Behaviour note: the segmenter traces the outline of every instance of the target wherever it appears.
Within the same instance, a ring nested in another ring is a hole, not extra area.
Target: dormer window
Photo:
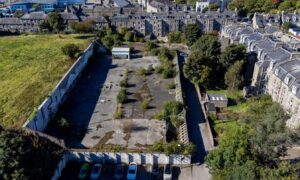
[[[275,74],[277,77],[279,73],[279,69],[277,69],[279,68],[275,69]]]
[[[270,67],[271,71],[272,70],[274,66],[274,63],[276,62],[272,61],[271,60]]]
[[[286,76],[284,80],[285,83],[288,84],[290,80],[290,77],[288,76]]]
[[[296,95],[298,88],[298,87],[294,85],[292,88],[292,92],[295,96]]]

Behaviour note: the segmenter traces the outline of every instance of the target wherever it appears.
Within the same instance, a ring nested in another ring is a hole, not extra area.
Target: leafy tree
[[[186,0],[175,0],[175,3],[178,4],[186,4]]]
[[[183,68],[184,76],[189,79],[189,80],[195,84],[200,85],[208,86],[212,85],[215,80],[213,73],[212,64],[212,60],[206,56],[197,53],[190,56],[189,56]]]
[[[196,3],[197,0],[187,0],[187,3],[195,7]]]
[[[213,4],[209,4],[208,9],[208,10],[212,11],[216,11],[220,8],[218,4],[212,3]]]
[[[53,30],[55,30],[57,32],[63,31],[65,27],[64,26],[64,20],[62,18],[60,13],[58,12],[53,12],[49,14],[48,17],[48,21]]]
[[[39,24],[39,27],[40,31],[46,31],[51,32],[53,29],[48,20],[45,20],[40,23],[42,24]]]
[[[114,41],[112,37],[109,35],[104,36],[101,40],[101,41],[106,48],[108,49],[112,49],[113,45],[114,45]]]
[[[296,1],[294,0],[286,0],[282,1],[278,7],[279,10],[282,11],[291,11],[295,9],[296,5]]]
[[[79,47],[75,44],[66,44],[66,45],[61,48],[61,49],[63,53],[64,54],[71,58],[73,58],[77,55],[76,54],[80,52],[80,51]]]
[[[299,175],[296,171],[299,171],[299,167],[283,161],[280,158],[286,155],[287,148],[296,140],[300,140],[298,135],[294,140],[295,133],[288,130],[285,123],[288,118],[285,112],[279,104],[273,103],[271,97],[266,95],[264,95],[248,100],[256,102],[251,104],[246,109],[244,116],[238,121],[237,128],[230,131],[224,131],[220,137],[218,148],[210,152],[207,156],[206,161],[212,174],[215,179],[298,179]]]
[[[25,132],[21,130],[15,129],[10,129],[6,130],[2,130],[0,133],[0,179],[6,180],[15,179],[51,179],[55,169],[63,153],[63,149],[57,145],[46,139],[30,133]]]
[[[127,29],[129,28],[123,27],[122,27],[118,29],[118,33],[122,36],[125,36],[126,32],[130,31]]]
[[[182,112],[183,108],[183,104],[177,101],[168,101],[170,102],[165,102],[161,110],[157,115],[156,113],[156,118],[160,120],[164,120],[168,122],[168,121],[171,122],[174,127],[178,127],[181,124],[179,119],[176,117]]]
[[[70,25],[73,30],[77,33],[89,33],[94,31],[95,23],[95,21],[89,20],[85,21],[79,22],[72,22]]]
[[[40,8],[40,4],[33,4],[32,7],[33,8],[37,11],[40,10],[41,6]]]
[[[168,35],[168,41],[171,43],[181,43],[182,41],[182,33],[180,32],[170,32]]]
[[[127,41],[132,41],[133,39],[133,34],[129,31],[125,33],[124,40]]]
[[[189,24],[185,26],[184,31],[184,36],[188,46],[194,45],[192,44],[200,37],[202,33],[200,27],[196,24]]]
[[[225,82],[229,89],[233,90],[237,90],[240,86],[241,87],[243,80],[241,72],[242,70],[243,65],[243,61],[236,61],[228,70],[225,74]]]
[[[150,41],[146,41],[145,45],[145,49],[146,51],[150,51],[156,48],[157,46],[154,42]]]
[[[218,56],[220,55],[221,51],[221,46],[220,42],[219,42],[217,37],[210,35],[203,35],[195,42],[191,48],[192,53],[193,52],[196,52],[203,55],[204,56],[206,56],[216,60],[217,62],[218,60]]]
[[[235,62],[240,60],[244,60],[246,56],[246,49],[244,45],[238,45],[232,44],[227,47],[226,47],[225,51],[221,54],[220,59],[220,63],[222,63],[223,67],[226,69],[230,66],[234,64]]]
[[[284,32],[288,32],[289,31],[289,27],[290,28],[293,26],[291,22],[284,22],[282,25],[282,29]]]

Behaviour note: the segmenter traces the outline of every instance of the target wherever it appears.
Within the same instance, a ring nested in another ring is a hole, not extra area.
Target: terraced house
[[[243,44],[247,47],[247,51],[256,54],[257,60],[254,67],[251,88],[253,94],[259,94],[264,93],[272,95],[273,100],[281,104],[286,111],[290,114],[291,118],[287,121],[287,125],[291,128],[297,128],[300,124],[300,58],[299,47],[300,41],[295,36],[289,35],[279,31],[278,27],[273,24],[268,24],[268,19],[261,20],[263,26],[259,26],[260,28],[256,25],[251,26],[251,24],[243,23],[233,25],[229,25],[222,28],[221,37],[229,39],[231,43],[238,43]]]

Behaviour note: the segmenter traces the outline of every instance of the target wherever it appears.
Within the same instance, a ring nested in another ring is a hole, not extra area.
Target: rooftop
[[[117,51],[124,51],[129,52],[130,50],[130,48],[126,47],[113,47],[112,52]]]

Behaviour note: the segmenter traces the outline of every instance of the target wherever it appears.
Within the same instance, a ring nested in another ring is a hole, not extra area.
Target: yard
[[[75,60],[69,60],[62,54],[61,49],[62,46],[69,43],[74,43],[79,45],[82,50],[85,49],[91,40],[92,36],[72,35],[28,35],[26,36],[18,36],[0,37],[0,89],[0,124],[6,127],[18,127],[23,124],[34,110],[44,100],[67,70]]]
[[[213,128],[215,133],[218,137],[222,135],[222,133],[226,131],[229,132],[234,132],[238,127],[239,126],[238,121],[242,115],[246,112],[248,106],[249,106],[250,102],[246,102],[243,98],[242,91],[222,90],[210,90],[206,92],[212,94],[223,94],[227,96],[228,98],[228,106],[227,108],[219,109],[216,116],[212,115],[210,115],[210,117],[212,121]]]

